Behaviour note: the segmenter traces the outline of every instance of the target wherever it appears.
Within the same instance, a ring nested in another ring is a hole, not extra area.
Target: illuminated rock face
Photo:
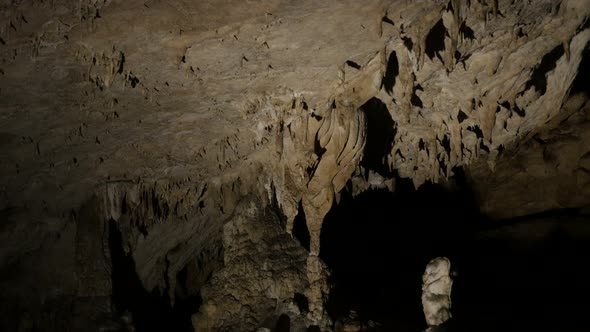
[[[428,181],[444,184],[462,166],[482,200],[482,211],[502,218],[541,211],[548,208],[577,207],[590,204],[587,95],[571,86],[579,79],[590,31],[588,24],[590,1],[351,1],[160,1],[156,0],[0,1],[0,159],[1,271],[12,271],[1,283],[7,312],[5,325],[11,330],[18,312],[28,312],[23,324],[60,319],[60,313],[40,315],[54,298],[70,306],[81,298],[99,298],[109,302],[119,271],[134,271],[138,290],[162,295],[171,303],[194,296],[219,271],[233,271],[224,261],[228,242],[224,225],[234,218],[236,207],[249,195],[256,197],[260,205],[274,205],[280,212],[286,234],[292,233],[295,217],[302,210],[310,237],[309,253],[296,293],[305,294],[309,308],[305,324],[328,325],[323,306],[328,293],[325,266],[318,257],[323,219],[346,187],[356,194],[373,187],[395,190],[395,176],[411,178],[416,188]],[[123,256],[125,268],[113,265],[114,254]],[[240,319],[236,310],[227,317]]]
[[[440,326],[452,317],[451,310],[451,294],[453,281],[451,277],[451,264],[448,258],[444,257],[439,257],[431,260],[427,265],[422,279],[423,283],[422,290],[422,296],[421,298],[426,321],[429,327],[433,327]]]

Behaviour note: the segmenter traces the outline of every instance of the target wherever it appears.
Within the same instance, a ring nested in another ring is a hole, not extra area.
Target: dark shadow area
[[[294,220],[293,231],[293,235],[306,250],[310,251],[310,236],[309,231],[307,227],[304,210],[301,201],[299,204],[298,213]]]
[[[355,69],[360,70],[361,68],[361,66],[357,63],[351,60],[348,60],[344,63],[349,66]]]
[[[577,34],[586,29],[590,28],[590,20],[586,19],[577,27],[576,31],[576,35]]]
[[[382,22],[387,23],[393,26],[395,26],[394,22],[386,15],[385,14],[382,18]]]
[[[168,294],[162,295],[155,291],[151,293],[144,288],[135,270],[135,264],[132,256],[126,254],[123,248],[121,233],[113,219],[109,221],[109,246],[112,263],[112,301],[116,310],[121,314],[131,312],[134,326],[137,332],[146,331],[193,331],[191,315],[197,312],[202,300],[199,295],[178,299],[174,307],[171,306]],[[178,277],[182,279],[182,274]]]
[[[515,104],[511,110],[519,116],[522,117],[526,116],[526,111],[523,109],[522,109]]]
[[[471,131],[476,134],[476,136],[479,140],[479,138],[483,138],[483,132],[479,126],[478,125],[468,126],[467,130]]]
[[[296,304],[298,308],[301,313],[305,314],[310,311],[309,310],[309,302],[306,296],[300,293],[295,293],[294,297],[294,301]]]
[[[442,19],[440,19],[430,30],[426,37],[425,50],[425,54],[432,60],[436,56],[442,61],[440,54],[441,51],[442,53],[445,49],[444,41],[446,34],[447,36],[447,31],[445,27]]]
[[[546,93],[547,85],[547,79],[546,75],[556,67],[556,63],[564,54],[564,48],[561,43],[548,53],[544,55],[539,64],[535,68],[533,72],[529,81],[525,85],[523,92],[528,90],[529,88],[534,87],[537,92],[541,95],[543,95]]]
[[[474,30],[467,26],[466,21],[463,21],[463,22],[460,27],[459,32],[461,34],[462,38],[471,42],[472,41],[475,39],[475,35]]]
[[[281,314],[278,319],[275,327],[272,332],[289,332],[291,323],[290,322],[290,317],[285,314]]]
[[[570,95],[574,95],[578,93],[584,93],[590,97],[590,43],[587,43],[582,54],[582,59],[578,68],[578,72],[572,84],[570,91]]]
[[[390,176],[391,172],[387,163],[386,158],[392,147],[396,132],[396,125],[391,116],[388,109],[384,103],[377,98],[372,98],[359,108],[366,114],[367,124],[367,137],[362,159],[360,165],[367,169],[373,170],[384,176]]]
[[[410,101],[413,106],[415,106],[419,108],[423,108],[423,103],[420,97],[416,94],[417,89],[414,89],[413,93],[412,93]]]
[[[558,227],[550,231],[540,239],[533,238],[544,231],[543,222],[567,223],[574,218],[580,217],[563,216],[558,212],[552,216],[534,216],[517,220],[518,225],[532,223],[528,229],[513,225],[495,230],[500,234],[488,233],[481,233],[468,243],[469,254],[464,254],[457,259],[455,266],[458,272],[453,291],[455,320],[454,324],[457,331],[467,331],[477,327],[477,331],[587,331],[587,324],[584,319],[587,306],[581,303],[590,296],[590,289],[575,281],[580,272],[580,265],[586,259],[585,254],[590,248],[587,238],[579,238]],[[588,223],[588,216],[577,221],[581,223]],[[514,237],[516,232],[528,233]]]
[[[407,49],[408,51],[412,52],[413,50],[413,42],[411,38],[407,37],[401,37],[403,41],[404,45]]]
[[[368,191],[354,198],[343,192],[340,204],[334,206],[326,217],[322,230],[320,256],[333,270],[332,281],[333,287],[328,304],[328,312],[334,319],[347,316],[350,310],[357,311],[360,321],[366,324],[369,320],[380,323],[379,331],[423,331],[426,327],[421,304],[421,278],[428,260],[440,256],[449,257],[456,275],[453,290],[453,319],[449,322],[447,332],[456,331],[581,331],[586,327],[582,306],[575,304],[590,296],[590,288],[579,289],[584,282],[575,281],[586,252],[590,247],[587,242],[572,239],[568,232],[553,232],[545,238],[535,240],[536,219],[518,229],[508,221],[492,221],[479,214],[475,197],[469,188],[460,169],[454,169],[456,176],[449,187],[426,183],[416,191],[409,180],[398,179],[397,191],[393,193],[383,190]],[[514,237],[515,232],[521,232],[522,237]]]
[[[395,80],[399,73],[399,65],[396,53],[395,51],[392,51],[389,57],[386,69],[385,75],[382,81],[382,85],[385,89],[385,91],[391,95],[393,91],[393,88],[395,84]]]
[[[361,319],[379,321],[385,330],[408,331],[419,331],[425,327],[420,299],[421,293],[421,276],[428,261],[437,256],[453,256],[461,247],[456,245],[456,241],[472,230],[475,224],[473,220],[478,214],[471,194],[459,191],[452,193],[439,186],[427,183],[415,191],[412,182],[406,179],[398,179],[395,193],[384,190],[368,191],[354,198],[349,193],[343,193],[340,204],[333,207],[326,217],[322,228],[320,257],[333,269],[334,285],[328,307],[329,313],[335,317],[346,316],[349,310],[355,310]]]
[[[461,123],[469,117],[461,110],[459,110],[457,117],[458,122]]]

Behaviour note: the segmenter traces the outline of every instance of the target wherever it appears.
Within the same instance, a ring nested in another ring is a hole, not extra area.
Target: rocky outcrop
[[[516,151],[508,151],[499,157],[495,171],[490,170],[486,165],[475,165],[470,170],[469,178],[481,202],[482,211],[497,219],[528,215],[550,210],[576,208],[590,205],[590,177],[588,161],[590,154],[590,137],[588,133],[590,114],[590,108],[584,95],[579,93],[568,100],[564,108],[559,115],[529,141],[520,143]]]
[[[309,263],[308,252],[301,247],[297,241],[284,231],[284,224],[277,213],[269,206],[263,207],[257,199],[251,198],[242,201],[238,206],[232,219],[223,228],[223,243],[224,249],[223,268],[213,274],[212,278],[202,290],[204,302],[198,314],[193,315],[193,324],[196,331],[254,331],[260,328],[274,328],[282,314],[287,315],[292,330],[301,330],[310,325],[317,325],[329,330],[330,322],[327,316],[316,317],[310,301],[309,286],[313,283],[320,283],[327,285],[327,271],[325,266],[317,257],[313,263]],[[311,267],[318,270],[319,278],[314,280],[308,279],[307,272]]]
[[[395,143],[389,155],[389,165],[403,176],[412,178],[417,187],[425,181],[439,181],[450,176],[454,167],[469,165],[477,160],[486,160],[492,169],[500,152],[534,135],[540,126],[557,115],[565,101],[570,87],[576,75],[590,32],[585,26],[588,3],[583,1],[563,1],[557,7],[555,2],[537,2],[533,4],[506,1],[482,2],[451,1],[441,6],[428,2],[406,7],[392,6],[388,17],[398,24],[397,38],[391,38],[388,44],[388,65],[389,84],[383,91],[382,97],[398,127]]]

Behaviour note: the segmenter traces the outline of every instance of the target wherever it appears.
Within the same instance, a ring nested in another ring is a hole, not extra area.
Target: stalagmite
[[[422,280],[422,296],[421,298],[426,322],[429,327],[426,331],[436,331],[436,327],[441,325],[451,318],[451,293],[453,281],[451,277],[451,264],[448,258],[444,257],[439,257],[432,259],[427,265]]]

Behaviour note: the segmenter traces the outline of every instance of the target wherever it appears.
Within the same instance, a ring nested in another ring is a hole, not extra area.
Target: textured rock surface
[[[234,216],[224,227],[223,235],[224,253],[224,267],[213,274],[211,280],[202,290],[204,302],[199,313],[193,316],[193,323],[196,331],[253,331],[259,328],[274,328],[279,317],[284,314],[288,315],[293,330],[301,330],[310,325],[318,325],[326,329],[330,327],[330,322],[324,312],[314,312],[312,305],[309,301],[309,285],[313,282],[327,285],[327,276],[326,267],[318,260],[320,280],[311,280],[307,279],[308,259],[308,252],[284,230],[284,226],[276,212],[269,208],[264,208],[251,199],[245,199],[236,209]]]
[[[411,178],[417,187],[426,181],[441,182],[453,175],[455,167],[467,167],[481,197],[483,210],[495,216],[517,215],[557,207],[576,207],[589,204],[586,116],[578,111],[586,100],[565,103],[590,35],[588,24],[590,1],[335,1],[161,1],[157,0],[9,1],[0,1],[0,241],[0,265],[3,306],[2,328],[16,330],[19,320],[41,323],[55,321],[69,311],[51,302],[74,303],[80,298],[104,298],[112,295],[113,272],[110,225],[120,233],[123,256],[131,260],[144,290],[164,294],[172,304],[180,292],[176,276],[190,270],[195,292],[219,266],[224,246],[224,223],[230,220],[241,197],[252,194],[262,202],[276,201],[286,219],[285,230],[291,233],[300,203],[303,208],[312,243],[305,267],[310,313],[307,323],[323,320],[322,305],[326,290],[319,253],[322,220],[350,179],[353,192],[374,188],[394,188],[393,173]],[[551,132],[542,128],[552,121],[561,121],[561,110],[571,108],[575,114]],[[375,123],[386,123],[387,143],[376,148]],[[549,194],[530,199],[520,184],[534,184]],[[517,155],[520,162],[503,155]]]
[[[590,131],[590,106],[582,95],[577,95],[567,102],[561,114],[530,140],[521,144],[521,148],[513,152],[509,152],[499,158],[495,174],[487,167],[473,167],[470,175],[482,203],[482,210],[489,215],[498,218],[506,218],[543,212],[547,210],[573,208],[589,205],[590,199]]]
[[[386,103],[398,127],[395,144],[389,157],[390,165],[404,176],[411,177],[417,185],[427,180],[437,181],[450,175],[454,166],[467,165],[478,159],[485,159],[493,168],[498,152],[535,133],[545,122],[558,114],[573,80],[590,32],[581,28],[589,5],[583,2],[563,2],[557,12],[554,1],[539,1],[530,6],[523,2],[499,2],[501,15],[490,15],[491,8],[478,1],[467,7],[463,1],[456,1],[458,11],[441,11],[436,7],[408,6],[390,14],[392,19],[404,28],[399,39],[393,38],[388,45],[395,57],[389,60],[392,75],[396,75],[394,85],[389,90],[393,100]],[[440,36],[439,44],[426,41]]]
[[[422,289],[422,303],[426,322],[429,327],[435,326],[440,326],[452,317],[451,310],[451,292],[452,288],[451,267],[449,259],[445,257],[433,258],[427,265],[422,280],[423,284]]]

